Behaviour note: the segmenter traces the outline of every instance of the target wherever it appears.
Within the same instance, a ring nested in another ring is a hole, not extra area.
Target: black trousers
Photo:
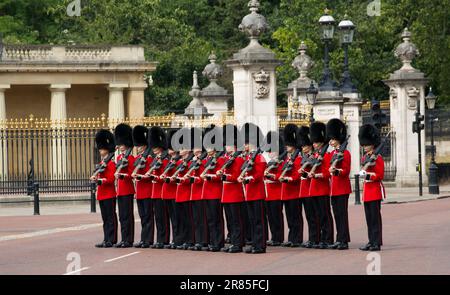
[[[309,236],[308,240],[314,244],[318,244],[320,241],[320,227],[319,216],[314,203],[314,198],[310,197],[306,197],[308,198],[303,198],[303,202],[306,220],[308,225],[308,236]]]
[[[138,199],[137,202],[138,207],[138,211],[141,221],[141,241],[146,243],[153,244],[154,240],[154,216],[153,203],[151,199]]]
[[[204,200],[206,211],[206,216],[209,234],[209,245],[213,247],[217,247],[222,248],[224,245],[224,229],[223,210],[222,205],[219,198],[212,200]]]
[[[121,237],[123,242],[127,242],[132,243],[134,242],[134,205],[133,203],[134,195],[130,195],[126,196],[118,196],[117,200],[119,212],[119,219],[121,227]]]
[[[171,229],[170,226],[167,229],[167,234],[170,238],[170,234],[172,231],[172,243],[174,238],[175,233],[177,230],[176,226],[175,207],[175,199],[166,199],[162,201],[164,202],[164,204],[167,209],[167,211],[170,221],[171,225]]]
[[[174,244],[177,246],[184,244],[195,244],[194,231],[195,231],[194,226],[192,210],[192,205],[190,201],[186,202],[175,202],[175,215],[176,231],[174,234]]]
[[[344,195],[340,196],[332,196],[331,201],[336,228],[336,241],[339,242],[346,243],[350,242],[349,224],[348,219],[348,203],[349,195]]]
[[[311,198],[315,199],[314,200],[315,209],[318,213],[319,217],[320,231],[320,239],[319,237],[320,242],[328,243],[329,244],[333,243],[334,235],[334,226],[331,211],[330,196],[315,196]]]
[[[253,201],[246,202],[248,214],[250,222],[252,237],[251,236],[252,246],[256,249],[265,249],[268,236],[268,227],[266,215],[265,204],[265,200],[257,200]]]
[[[104,240],[105,242],[109,242],[114,244],[117,243],[117,226],[116,203],[116,199],[114,198],[108,199],[99,201],[99,202],[103,224]]]
[[[195,232],[194,234],[195,236],[195,240],[197,244],[208,245],[209,239],[209,233],[207,220],[206,215],[206,206],[205,201],[201,200],[192,201],[192,209]]]
[[[244,202],[243,205],[244,206],[243,211],[243,218],[244,222],[245,232],[244,239],[245,237],[245,242],[251,243],[253,234],[252,233],[252,228],[249,213],[247,206],[247,202]]]
[[[152,199],[154,210],[155,219],[156,227],[156,239],[157,243],[168,244],[170,240],[170,221],[169,216],[168,209],[166,205],[162,199]]]
[[[280,242],[280,243],[284,241],[284,222],[283,209],[283,205],[282,201],[266,201],[266,209],[271,236],[271,240],[275,242]]]
[[[364,207],[368,232],[369,243],[373,245],[377,245],[381,246],[383,244],[382,239],[382,228],[381,205],[381,199],[376,201],[364,202]]]
[[[227,221],[230,231],[230,236],[231,244],[239,247],[243,247],[245,243],[244,239],[245,239],[244,211],[245,209],[243,201],[238,203],[224,203],[223,205],[225,210]]]
[[[300,208],[299,199],[294,199],[290,200],[283,201],[288,226],[289,230],[288,237],[288,241],[294,243],[302,243],[303,237],[303,218],[301,218],[301,213]]]

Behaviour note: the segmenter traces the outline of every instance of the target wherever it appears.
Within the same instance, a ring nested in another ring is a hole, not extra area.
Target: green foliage
[[[248,14],[247,0],[81,0],[82,6],[81,17],[68,17],[65,9],[72,0],[0,0],[0,29],[6,43],[93,44],[139,44],[145,46],[147,59],[160,62],[153,76],[155,84],[146,94],[146,114],[160,113],[184,109],[191,99],[188,94],[192,83],[192,73],[195,69],[200,73],[208,62],[207,58],[211,50],[215,50],[220,62],[230,57],[233,53],[247,45],[248,39],[237,29],[242,17]],[[318,20],[327,6],[338,22],[343,19],[345,14],[358,26],[355,41],[350,48],[350,71],[355,82],[365,98],[387,99],[389,89],[381,82],[393,71],[399,68],[400,64],[392,52],[400,42],[400,34],[406,25],[413,32],[413,41],[419,48],[422,54],[413,64],[429,77],[435,93],[439,95],[441,104],[450,103],[450,83],[446,82],[450,74],[450,35],[449,31],[450,13],[450,0],[432,1],[402,0],[382,0],[381,16],[371,18],[367,14],[367,6],[370,1],[328,0],[261,0],[261,12],[268,20],[272,28],[261,38],[261,42],[276,52],[278,57],[284,63],[277,70],[280,93],[279,104],[286,103],[280,91],[299,74],[290,66],[303,39],[308,46],[308,53],[317,62],[310,76],[320,81],[323,64],[323,43],[320,39]],[[332,44],[331,65],[335,80],[341,80],[343,53],[337,36]],[[226,69],[221,83],[231,91],[231,71]],[[201,86],[208,82],[199,74]]]

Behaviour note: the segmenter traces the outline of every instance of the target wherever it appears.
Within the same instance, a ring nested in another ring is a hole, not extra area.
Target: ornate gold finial
[[[325,14],[328,15],[331,13],[331,10],[327,8],[325,8],[324,11]]]

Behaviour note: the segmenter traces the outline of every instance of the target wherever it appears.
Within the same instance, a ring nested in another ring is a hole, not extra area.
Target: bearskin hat
[[[312,146],[312,143],[310,139],[310,128],[306,126],[301,126],[298,130],[298,134],[297,132],[299,145],[300,147],[307,146]]]
[[[218,127],[214,125],[205,128],[204,143],[204,145],[207,150],[211,150],[222,151],[223,149],[223,133],[222,128]]]
[[[108,130],[102,129],[96,133],[95,140],[96,145],[97,149],[106,149],[111,153],[115,151],[115,146],[116,146],[114,138],[114,135]]]
[[[167,149],[167,141],[166,134],[162,128],[157,126],[154,126],[150,128],[149,135],[149,147],[153,149],[154,148],[158,148]]]
[[[277,147],[278,149],[278,153],[280,154],[284,152],[285,148],[284,141],[280,133],[276,131],[269,131],[264,141],[266,146],[265,152],[275,152],[275,150],[272,150],[272,147]]]
[[[203,151],[203,133],[201,129],[199,128],[191,128],[191,145],[192,149],[202,149]]]
[[[343,142],[344,142],[347,136],[347,130],[346,126],[341,120],[337,119],[332,119],[327,123],[326,128],[326,132],[328,139],[332,139],[337,140],[342,143]]]
[[[115,141],[117,145],[124,145],[128,147],[133,147],[133,143],[132,128],[128,125],[123,123],[116,126],[114,132]]]
[[[298,147],[298,140],[297,135],[298,127],[294,124],[287,124],[284,129],[283,132],[285,145],[287,146]]]
[[[311,124],[310,129],[310,139],[312,143],[323,143],[327,141],[326,138],[326,126],[324,123],[320,122],[315,122]]]
[[[223,142],[224,146],[228,146],[232,144],[235,146],[239,145],[238,144],[239,138],[241,136],[237,126],[229,124],[225,124],[227,125],[224,125],[222,130],[223,132]]]
[[[149,132],[148,128],[144,126],[138,125],[133,128],[133,130],[132,134],[134,146],[141,146],[148,145],[148,142]]]
[[[167,132],[166,137],[168,149],[174,150],[174,148],[172,146],[172,139],[173,135],[180,129],[169,129]]]
[[[245,123],[241,129],[241,133],[244,137],[244,144],[250,144],[254,146],[259,147],[263,144],[264,136],[262,132],[258,126],[252,123]]]
[[[360,143],[360,145],[364,146],[367,145],[374,145],[375,147],[379,145],[381,141],[380,133],[378,129],[374,125],[370,124],[366,124],[362,126],[361,125],[358,136]]]

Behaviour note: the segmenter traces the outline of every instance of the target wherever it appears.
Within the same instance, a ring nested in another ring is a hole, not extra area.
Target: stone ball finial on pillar
[[[251,40],[258,40],[259,36],[268,30],[269,26],[264,16],[258,13],[259,8],[260,4],[258,0],[251,0],[248,4],[249,10],[250,8],[251,13],[247,15],[243,18],[241,23],[239,26],[239,30],[247,34]]]
[[[223,75],[223,71],[222,67],[218,64],[216,63],[217,57],[213,51],[209,56],[208,59],[210,60],[210,64],[206,65],[202,73],[210,82],[217,82],[218,79]]]
[[[292,66],[299,72],[301,80],[302,79],[307,78],[308,73],[314,65],[314,62],[310,56],[306,54],[308,48],[306,44],[302,41],[299,47],[299,55],[295,57],[294,62],[293,60]]]
[[[415,58],[421,55],[418,49],[415,44],[410,41],[412,36],[412,33],[407,29],[409,28],[405,28],[401,36],[403,41],[396,49],[394,53],[396,58],[397,57],[402,61],[403,65],[400,71],[415,71],[417,70],[413,68],[411,64],[414,59]]]

